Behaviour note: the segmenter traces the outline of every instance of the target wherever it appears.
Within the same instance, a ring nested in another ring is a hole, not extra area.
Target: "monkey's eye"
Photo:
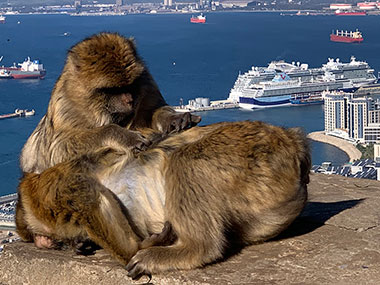
[[[99,94],[103,94],[107,96],[112,96],[129,93],[133,93],[132,92],[131,88],[127,87],[108,87],[106,88],[100,88],[96,89],[96,93]]]

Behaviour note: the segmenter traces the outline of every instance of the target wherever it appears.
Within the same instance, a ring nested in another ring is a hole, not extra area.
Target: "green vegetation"
[[[367,158],[374,159],[374,144],[370,144],[366,145],[357,144],[356,147],[356,148],[360,150],[362,154],[361,159],[365,159]]]

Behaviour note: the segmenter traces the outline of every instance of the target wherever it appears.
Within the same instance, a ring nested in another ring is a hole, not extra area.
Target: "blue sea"
[[[181,98],[185,101],[197,97],[208,97],[214,100],[227,98],[239,72],[245,72],[253,66],[266,66],[270,61],[282,59],[289,61],[308,63],[310,67],[317,67],[326,62],[329,57],[339,58],[346,63],[352,54],[359,60],[366,60],[376,71],[380,69],[380,58],[378,54],[380,47],[380,18],[375,16],[357,17],[313,16],[282,16],[278,13],[212,13],[207,15],[207,24],[190,24],[188,15],[144,15],[73,17],[66,15],[22,15],[8,16],[5,24],[0,25],[0,56],[4,56],[1,64],[6,66],[22,61],[29,56],[33,59],[40,59],[48,71],[45,80],[0,80],[0,114],[11,113],[17,108],[37,110],[34,117],[0,120],[0,196],[16,192],[20,171],[18,165],[18,157],[21,149],[26,140],[46,111],[51,91],[63,67],[67,50],[74,44],[88,36],[101,31],[113,31],[129,37],[134,37],[139,51],[157,82],[168,103],[176,106]],[[221,121],[260,120],[286,127],[301,126],[308,132],[323,130],[323,105],[298,107],[288,107],[251,111],[237,109],[218,111],[202,112],[202,125]],[[347,155],[338,149],[329,145],[312,142],[312,156],[314,165],[326,161],[332,161],[338,164],[348,161]],[[333,43],[329,41],[329,34],[334,29],[352,30],[357,28],[362,31],[365,39],[362,44]]]

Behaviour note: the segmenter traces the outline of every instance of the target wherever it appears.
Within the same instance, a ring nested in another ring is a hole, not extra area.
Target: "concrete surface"
[[[309,188],[309,203],[302,214],[291,227],[274,240],[266,243],[247,247],[226,261],[207,266],[205,268],[188,271],[175,271],[153,276],[151,284],[380,284],[380,230],[379,226],[380,210],[380,182],[368,180],[347,178],[333,175],[313,174]],[[145,282],[132,282],[126,275],[126,271],[101,250],[91,257],[77,256],[71,251],[40,250],[29,244],[17,242],[6,245],[0,257],[0,285],[35,284],[141,284]]]

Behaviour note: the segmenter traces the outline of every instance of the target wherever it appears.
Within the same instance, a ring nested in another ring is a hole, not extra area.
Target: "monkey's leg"
[[[173,269],[190,269],[198,267],[216,260],[222,257],[222,253],[224,249],[224,239],[222,222],[219,215],[212,216],[212,215],[205,204],[209,204],[209,200],[200,201],[199,197],[185,197],[178,196],[178,199],[189,199],[181,204],[168,194],[166,203],[171,203],[167,207],[172,208],[167,216],[171,218],[167,221],[173,226],[170,232],[160,238],[161,232],[156,240],[156,244],[162,241],[167,241],[166,237],[174,236],[178,239],[173,243],[166,246],[152,246],[138,251],[125,268],[129,271],[128,276],[138,280],[141,276]],[[186,188],[187,180],[182,185],[182,189],[190,191]],[[150,244],[143,242],[143,246]],[[184,191],[178,190],[179,192],[184,193]],[[195,207],[194,203],[198,203]]]
[[[140,250],[131,260],[125,269],[129,271],[128,276],[135,280],[140,278],[145,275],[149,276],[153,273],[174,269],[192,269],[208,263],[221,257],[221,252],[215,245],[204,241],[199,241],[199,244],[196,240],[188,239],[179,239],[175,244],[168,246],[155,246]]]

